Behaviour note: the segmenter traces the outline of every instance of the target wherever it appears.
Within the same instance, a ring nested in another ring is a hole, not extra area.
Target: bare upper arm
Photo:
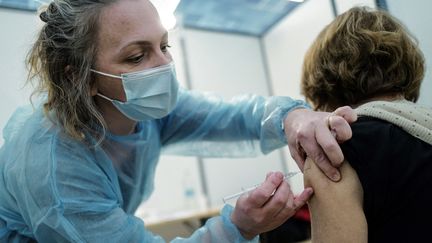
[[[341,181],[335,183],[326,177],[316,165],[313,161],[307,158],[304,169],[304,185],[314,188],[314,195],[309,201],[309,208],[311,212],[312,224],[312,242],[367,242],[367,225],[363,210],[363,190],[357,175],[353,168],[345,161],[340,169],[342,177]]]

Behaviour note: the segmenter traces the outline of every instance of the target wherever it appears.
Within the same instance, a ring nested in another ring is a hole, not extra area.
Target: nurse
[[[36,80],[41,102],[36,102],[35,109],[28,107],[17,109],[4,130],[5,143],[0,152],[0,241],[79,242],[162,242],[162,238],[146,230],[143,221],[133,215],[138,205],[152,194],[155,170],[161,151],[175,154],[209,156],[247,156],[258,152],[268,153],[287,144],[301,168],[306,154],[312,157],[326,174],[335,180],[340,179],[336,168],[343,160],[343,156],[329,128],[333,129],[339,142],[350,139],[351,133],[348,123],[357,119],[350,108],[341,108],[332,115],[308,111],[306,103],[285,97],[242,96],[229,103],[179,88],[169,49],[168,34],[161,25],[157,12],[148,0],[55,0],[39,15],[44,24],[28,58],[31,76]],[[282,178],[282,173],[269,173],[263,185],[249,195],[240,198],[235,208],[226,205],[219,216],[211,219],[188,239],[176,238],[174,242],[236,242],[257,241],[259,233],[275,228],[295,213],[296,208],[301,207],[313,192],[309,187],[295,198],[288,185]],[[236,141],[235,147],[225,141]]]

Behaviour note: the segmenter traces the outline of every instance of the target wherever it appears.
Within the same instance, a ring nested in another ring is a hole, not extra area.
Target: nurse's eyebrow
[[[150,46],[152,45],[152,42],[147,40],[137,40],[129,43],[123,47],[122,46],[121,51],[128,47],[133,45]],[[162,41],[164,41],[168,40],[168,33],[169,32],[165,31],[161,38]]]
[[[140,46],[144,46],[151,47],[152,45],[153,44],[149,41],[143,40],[135,40],[137,41],[133,41],[129,43],[120,49],[120,52],[124,51],[127,48],[131,46],[137,45]]]

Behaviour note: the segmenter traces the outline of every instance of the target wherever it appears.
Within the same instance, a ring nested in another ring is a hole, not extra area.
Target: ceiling
[[[175,15],[177,19],[177,23],[185,27],[212,31],[225,32],[240,34],[251,36],[262,36],[281,19],[287,15],[291,11],[301,4],[295,1],[283,0],[181,0],[175,11]],[[48,3],[52,0],[0,0],[0,6],[29,10],[33,11],[42,3]],[[177,4],[179,0],[156,0],[161,6],[166,8],[174,4]],[[174,10],[170,9],[171,13]]]
[[[287,15],[291,11],[302,3],[286,0],[181,0],[175,11],[178,23],[185,27],[208,30],[213,31],[235,33],[252,36],[263,36],[270,29],[281,19]]]

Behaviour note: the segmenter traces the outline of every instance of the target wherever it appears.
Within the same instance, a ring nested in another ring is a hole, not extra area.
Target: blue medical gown
[[[216,97],[211,97],[181,89],[177,106],[171,114],[162,119],[139,122],[134,133],[127,136],[116,136],[108,133],[105,140],[98,146],[88,145],[93,139],[87,135],[85,141],[78,141],[66,136],[57,125],[43,115],[42,106],[18,108],[4,129],[5,143],[0,151],[0,242],[26,242],[35,239],[40,242],[162,242],[162,238],[146,230],[143,221],[133,215],[140,203],[152,194],[155,170],[161,152],[180,155],[188,155],[236,157],[267,153],[287,144],[280,124],[285,114],[293,108],[306,107],[305,103],[284,97],[239,96],[228,102]],[[177,238],[172,242],[241,242],[245,241],[230,220],[232,207],[225,205],[220,216],[212,218],[189,238]]]

